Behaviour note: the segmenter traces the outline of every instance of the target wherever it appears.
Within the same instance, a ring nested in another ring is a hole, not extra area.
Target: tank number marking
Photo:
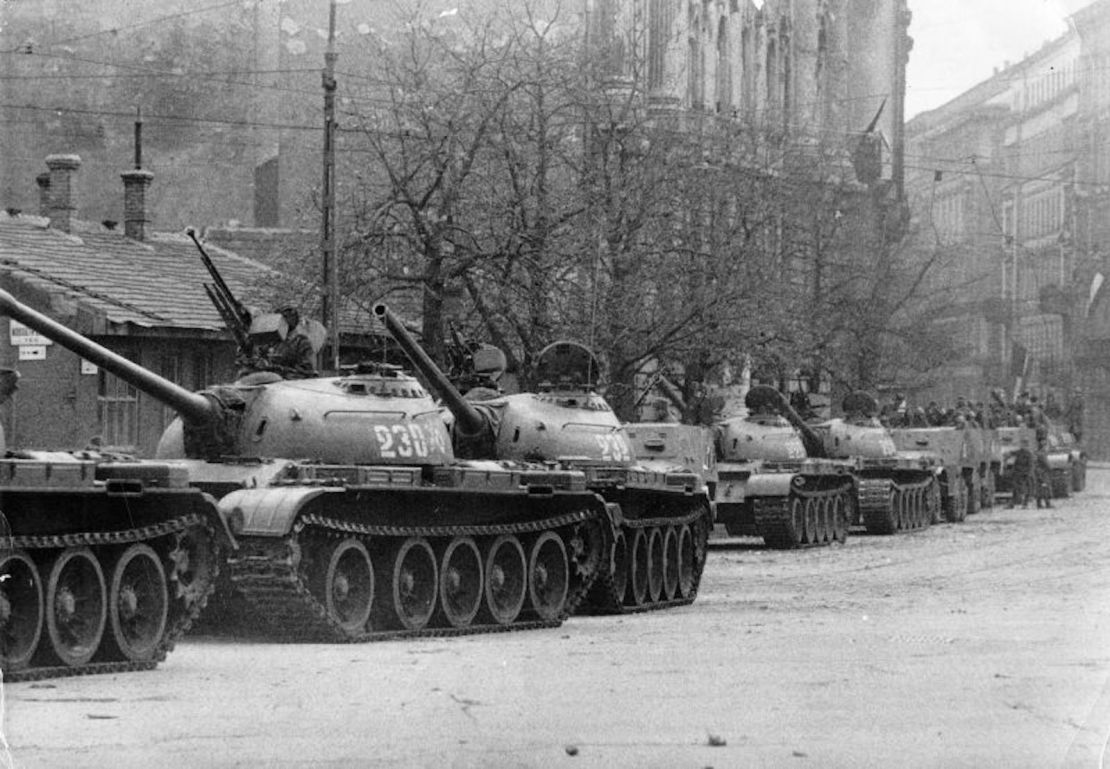
[[[601,451],[602,460],[611,461],[624,462],[631,461],[632,457],[632,453],[628,444],[621,435],[613,433],[601,435],[594,435]]]
[[[380,455],[384,458],[392,458],[427,457],[429,452],[429,442],[422,427],[418,425],[374,425],[374,432],[379,445]],[[438,443],[433,435],[431,443]]]

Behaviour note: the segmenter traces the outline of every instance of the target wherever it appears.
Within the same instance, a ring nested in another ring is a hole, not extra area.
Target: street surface
[[[4,765],[23,767],[694,767],[1008,767],[1110,767],[1110,469],[1091,469],[1087,491],[1048,510],[996,508],[955,524],[897,537],[854,535],[844,547],[796,552],[763,551],[747,540],[715,540],[698,601],[691,607],[630,617],[575,617],[557,630],[346,646],[240,643],[217,637],[188,637],[155,672],[13,684],[4,687]]]

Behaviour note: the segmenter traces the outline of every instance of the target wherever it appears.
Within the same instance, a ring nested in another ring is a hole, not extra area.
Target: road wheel
[[[44,616],[44,603],[42,582],[35,565],[28,555],[21,551],[8,551],[0,556],[0,666],[4,671],[21,669],[28,665],[34,654],[40,640]]]
[[[438,582],[437,560],[430,544],[424,537],[408,537],[398,549],[393,562],[391,585],[392,613],[394,618],[404,630],[423,630],[432,616],[436,605]]]
[[[482,559],[477,545],[471,537],[455,537],[448,544],[443,553],[439,573],[439,604],[445,620],[451,627],[464,628],[469,626],[481,608],[483,593],[483,576]]]
[[[521,611],[527,592],[527,567],[524,551],[518,539],[511,535],[501,535],[493,543],[486,558],[485,579],[485,589],[486,605],[492,620],[497,624],[506,625],[514,621]]]
[[[630,574],[628,604],[634,607],[640,607],[646,604],[648,593],[648,585],[650,570],[650,559],[648,537],[643,529],[636,529],[632,535],[632,544],[630,550]]]
[[[116,561],[110,585],[108,612],[112,645],[121,658],[132,661],[147,661],[155,659],[166,630],[169,603],[167,578],[162,564],[154,550],[145,544],[133,544],[124,551]]]
[[[51,653],[62,664],[75,667],[89,662],[99,647],[107,619],[107,591],[103,572],[95,555],[88,548],[71,548],[62,552],[53,562],[46,585],[46,623]]]
[[[668,601],[674,600],[678,596],[679,574],[680,561],[679,552],[678,534],[673,526],[668,526],[663,536],[663,596]]]
[[[689,524],[683,524],[678,530],[678,572],[679,576],[678,585],[679,596],[683,598],[691,598],[694,589],[696,576],[696,544],[694,540],[694,534]]]
[[[533,609],[541,620],[548,621],[560,618],[563,613],[569,589],[569,568],[565,546],[559,536],[553,532],[548,531],[541,534],[532,548],[529,559],[528,578],[529,595]]]

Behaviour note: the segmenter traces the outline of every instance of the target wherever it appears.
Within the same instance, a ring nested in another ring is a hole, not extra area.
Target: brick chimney
[[[141,241],[145,239],[145,226],[148,221],[145,205],[145,191],[154,176],[152,172],[139,169],[126,171],[121,174],[124,184],[124,228],[126,237]]]
[[[43,217],[50,217],[50,173],[44,172],[35,177],[39,188],[39,215]]]
[[[74,213],[76,208],[72,192],[72,177],[81,164],[81,158],[76,155],[57,154],[48,156],[44,161],[50,170],[49,189],[49,204],[48,215],[52,226],[65,232],[70,232]]]

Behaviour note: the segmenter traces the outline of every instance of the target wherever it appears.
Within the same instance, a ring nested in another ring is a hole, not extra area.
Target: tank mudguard
[[[298,514],[306,505],[319,496],[326,493],[345,493],[343,488],[299,487],[272,487],[266,488],[236,490],[223,497],[219,503],[220,512],[230,524],[233,531],[241,535],[281,537],[289,533]]]
[[[792,480],[795,476],[790,473],[770,473],[762,474],[757,472],[752,474],[748,481],[746,493],[748,497],[786,497],[790,494]]]

